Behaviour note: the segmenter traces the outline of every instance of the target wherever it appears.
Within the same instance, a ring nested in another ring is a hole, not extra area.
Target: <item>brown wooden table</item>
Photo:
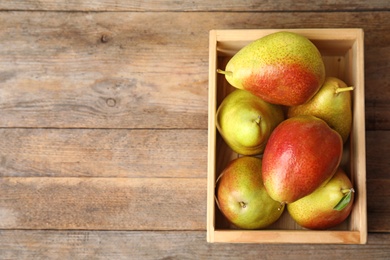
[[[186,258],[201,259],[301,258],[330,259],[338,256],[344,259],[390,259],[390,28],[390,6],[388,0],[358,1],[306,1],[211,1],[207,0],[193,1],[113,1],[5,0],[0,2],[0,259],[182,259]],[[284,28],[363,28],[365,32],[365,58],[368,230],[368,243],[364,245],[230,244],[207,244],[206,237],[207,123],[208,67],[208,34],[210,29]]]

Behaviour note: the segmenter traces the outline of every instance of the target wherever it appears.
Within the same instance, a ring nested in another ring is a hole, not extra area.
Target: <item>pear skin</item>
[[[217,182],[217,199],[218,207],[224,215],[231,223],[240,228],[247,229],[262,229],[272,224],[280,217],[283,212],[285,207],[281,205],[270,197],[264,187],[262,180],[261,172],[262,162],[260,158],[254,157],[244,156],[231,161],[221,174]]]
[[[287,205],[287,208],[290,215],[300,226],[310,229],[328,229],[340,224],[349,216],[352,209],[354,198],[354,192],[352,184],[350,180],[342,168],[338,168],[337,172],[334,175],[325,185],[320,187],[312,193],[293,203]],[[345,196],[349,196],[348,201],[345,201],[345,205],[340,209],[335,209],[335,207]]]
[[[343,152],[343,144],[341,136],[334,130],[329,127],[325,121],[313,116],[298,116],[285,120],[276,127],[272,133],[269,139],[263,154],[263,163],[262,167],[263,177],[263,181],[268,193],[273,199],[282,203],[291,203],[311,193],[331,178],[340,164]]]
[[[264,101],[260,98],[244,90],[237,89],[224,98],[217,111],[216,116],[217,129],[230,148],[237,153],[244,155],[254,155],[262,153],[269,137],[274,128],[281,122],[284,120],[284,114],[282,109],[279,105],[274,105]]]
[[[293,117],[299,115],[312,115],[320,118],[327,122],[331,128],[335,129],[342,137],[344,144],[350,135],[352,124],[351,91],[354,87],[348,87],[344,81],[334,77],[327,77],[323,85],[313,98],[306,103],[298,106],[293,106],[288,108],[287,118]]]
[[[314,96],[323,83],[325,78],[325,67],[320,53],[316,46],[307,38],[296,33],[281,31],[263,37],[250,43],[241,49],[231,58],[226,66],[225,71],[217,70],[220,73],[224,74],[227,81],[233,86],[239,89],[244,89],[260,97],[264,100],[270,103],[288,106],[299,105],[304,103]]]

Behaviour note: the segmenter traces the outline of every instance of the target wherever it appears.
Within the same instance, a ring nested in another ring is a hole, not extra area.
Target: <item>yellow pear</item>
[[[303,227],[310,229],[327,229],[335,226],[343,222],[349,215],[352,209],[354,198],[354,190],[350,180],[342,168],[338,168],[338,169],[332,178],[325,185],[320,187],[307,196],[287,205],[287,208],[290,215],[297,223]]]
[[[323,119],[332,128],[340,134],[345,144],[351,131],[352,123],[351,91],[354,87],[348,87],[344,81],[334,77],[327,77],[323,85],[313,98],[306,103],[298,106],[289,107],[287,117],[293,117],[299,115],[311,115]]]
[[[254,95],[247,91],[237,89],[224,98],[217,111],[216,117],[217,119],[217,129],[225,141],[234,152],[244,155],[254,155],[262,153],[269,137],[274,128],[285,119],[281,106],[271,104]]]

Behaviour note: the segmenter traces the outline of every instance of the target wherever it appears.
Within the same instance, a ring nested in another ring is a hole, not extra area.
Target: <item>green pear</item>
[[[244,89],[260,97],[270,103],[288,106],[299,105],[304,103],[314,96],[324,82],[325,76],[325,67],[320,53],[316,46],[307,38],[296,33],[291,32],[281,31],[265,36],[250,43],[238,51],[229,61],[226,66],[225,71],[219,69],[217,72],[224,74],[227,81],[233,86],[239,89]]]
[[[287,208],[290,215],[300,226],[310,229],[327,229],[335,226],[341,223],[349,216],[352,209],[354,198],[354,190],[350,180],[344,171],[339,167],[337,171],[334,175],[325,185],[320,187],[312,193],[293,203],[287,205]]]
[[[268,193],[273,199],[282,203],[291,203],[311,193],[332,177],[340,164],[343,152],[343,143],[340,135],[334,130],[329,127],[325,121],[313,116],[298,116],[285,120],[276,127],[272,133],[265,148],[263,155],[262,173],[264,185]]]
[[[279,202],[274,201],[268,194],[263,185],[261,172],[262,164],[262,159],[255,157],[240,157],[231,161],[221,174],[217,182],[217,205],[225,217],[233,224],[237,227],[244,229],[259,229],[267,227],[279,219],[284,210],[284,206],[281,206]]]
[[[216,116],[216,124],[219,132],[231,149],[237,153],[244,155],[254,155],[262,153],[269,137],[274,128],[285,119],[282,108],[278,105],[274,105],[264,101],[260,98],[244,90],[237,89],[224,98],[217,111]]]
[[[351,91],[354,87],[349,87],[340,79],[333,77],[327,77],[323,85],[313,98],[306,103],[298,106],[293,106],[288,108],[287,117],[293,117],[299,115],[312,115],[320,118],[327,122],[331,128],[335,129],[342,137],[344,143],[346,142],[351,131],[352,123]]]

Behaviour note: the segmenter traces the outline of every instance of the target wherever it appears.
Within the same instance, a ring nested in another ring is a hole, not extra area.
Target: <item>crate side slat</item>
[[[208,160],[208,177],[207,188],[208,186],[207,195],[207,242],[214,242],[215,221],[214,194],[215,167],[216,163],[216,130],[215,123],[216,101],[217,90],[216,83],[216,72],[215,70],[217,61],[216,40],[216,32],[212,30],[209,34],[209,83],[208,116]]]
[[[235,230],[224,230],[220,231],[215,231],[215,241],[226,243],[286,243],[295,244],[299,243],[320,244],[361,244],[361,237],[360,232],[356,231],[310,231],[306,230],[300,231],[284,231],[280,230],[264,231],[255,231],[253,230],[249,231]]]

